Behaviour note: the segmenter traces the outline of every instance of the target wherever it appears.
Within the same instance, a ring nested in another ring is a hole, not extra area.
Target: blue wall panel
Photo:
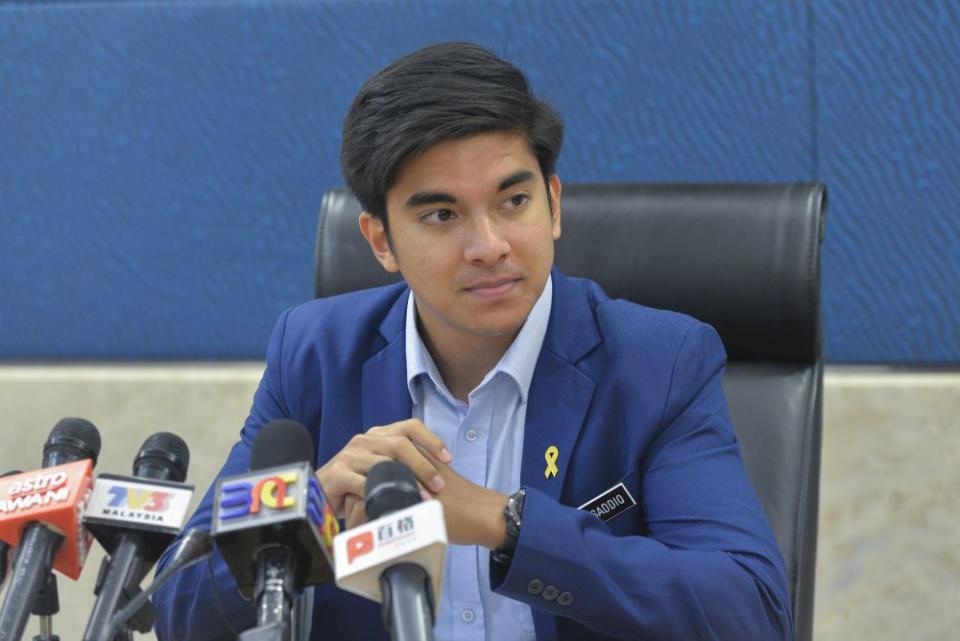
[[[960,362],[960,132],[960,4],[949,2],[849,2],[842,0],[818,0],[814,3],[821,178],[832,189],[828,241],[824,245],[826,353],[843,361],[942,364]]]
[[[958,69],[955,44],[960,34],[957,10],[947,3],[848,3],[837,0],[592,2],[579,1],[261,2],[65,2],[0,4],[0,358],[245,358],[262,356],[267,334],[279,310],[310,297],[314,217],[324,190],[341,182],[337,159],[342,117],[362,80],[397,56],[434,41],[465,38],[488,46],[526,69],[535,88],[559,109],[567,121],[567,143],[559,167],[564,180],[825,180],[832,195],[825,263],[827,354],[832,361],[937,363],[960,362],[957,149]]]
[[[262,356],[268,330],[280,309],[310,297],[313,219],[324,190],[341,182],[337,161],[340,122],[361,80],[398,55],[440,39],[470,39],[489,46],[529,70],[533,84],[566,115],[570,140],[560,166],[566,180],[778,180],[810,177],[809,95],[802,5],[747,2],[729,8],[697,3],[590,3],[566,2],[421,2],[58,3],[0,6],[0,213],[3,231],[0,237],[0,355],[7,358],[237,358]]]

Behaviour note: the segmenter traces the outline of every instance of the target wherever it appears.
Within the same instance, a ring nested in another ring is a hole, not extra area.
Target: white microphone
[[[363,525],[341,533],[334,538],[334,551],[337,585],[342,589],[383,604],[384,624],[395,641],[432,640],[435,609],[435,595],[440,594],[446,556],[447,538],[442,506],[436,499],[422,502],[415,477],[406,465],[393,461],[385,461],[373,466],[368,474],[366,485],[366,511],[371,520]]]

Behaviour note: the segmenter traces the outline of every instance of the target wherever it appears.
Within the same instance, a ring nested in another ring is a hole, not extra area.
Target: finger
[[[432,457],[444,463],[449,464],[452,460],[452,454],[446,447],[442,439],[426,427],[426,425],[417,419],[411,419],[405,428],[409,430],[408,435],[411,439],[426,450]]]
[[[367,516],[365,512],[365,502],[360,498],[354,495],[347,495],[345,503],[345,525],[346,529],[350,529],[359,525],[361,525],[367,521]]]
[[[405,432],[400,423],[389,426],[372,428],[365,433],[354,436],[337,457],[343,466],[353,471],[366,475],[374,464],[385,458],[399,461],[410,467],[417,479],[433,491],[438,492],[444,488],[444,481],[437,468],[428,455],[424,454]]]
[[[331,461],[328,465],[317,471],[316,475],[324,495],[330,503],[331,508],[339,518],[343,518],[345,497],[351,494],[362,496],[364,491],[366,476],[349,469],[346,465],[339,464],[335,461]]]
[[[382,427],[374,427],[369,431],[379,433],[393,435],[399,433],[412,440],[425,449],[431,456],[444,463],[452,462],[452,456],[441,439],[426,427],[423,422],[418,419],[409,419]]]
[[[435,493],[441,491],[445,484],[443,479],[435,465],[428,459],[414,443],[404,436],[383,438],[389,442],[390,453],[393,459],[404,463],[412,470],[418,481]]]
[[[385,461],[394,460],[389,451],[383,453],[367,450],[357,449],[343,452],[345,465],[351,470],[364,476],[368,475],[371,468],[378,463]],[[378,449],[387,450],[387,447],[379,446]]]
[[[418,481],[418,486],[420,493],[421,499],[424,501],[429,501],[435,497]]]
[[[372,437],[365,434],[361,434],[353,437],[343,449],[332,459],[320,469],[321,475],[319,476],[322,486],[324,477],[335,476],[346,473],[356,473],[366,476],[373,465],[385,460],[393,460],[390,443],[385,444],[382,437]]]
[[[368,432],[353,436],[348,444],[337,456],[343,458],[343,462],[353,470],[366,474],[372,466],[382,460],[396,460],[401,451],[398,447],[399,441],[413,442],[399,430],[387,428],[371,428]]]

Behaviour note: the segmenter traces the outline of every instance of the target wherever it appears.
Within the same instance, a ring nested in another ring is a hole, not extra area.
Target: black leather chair
[[[812,634],[822,415],[822,375],[820,305],[820,245],[824,232],[826,193],[822,184],[586,184],[565,186],[562,199],[562,236],[557,244],[556,263],[566,274],[594,279],[613,297],[687,313],[714,326],[724,341],[729,360],[723,381],[746,467],[770,519],[788,568],[796,641],[808,641]],[[357,227],[358,203],[346,189],[332,189],[324,198],[318,223],[314,293],[320,297],[396,281],[375,262]]]

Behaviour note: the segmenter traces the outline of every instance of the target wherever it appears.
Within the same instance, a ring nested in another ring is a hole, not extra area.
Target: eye
[[[513,195],[508,198],[505,204],[510,208],[521,208],[529,202],[530,198],[528,194],[522,192]]]
[[[451,209],[438,209],[422,214],[419,218],[420,221],[426,224],[441,224],[454,218],[456,215]]]

